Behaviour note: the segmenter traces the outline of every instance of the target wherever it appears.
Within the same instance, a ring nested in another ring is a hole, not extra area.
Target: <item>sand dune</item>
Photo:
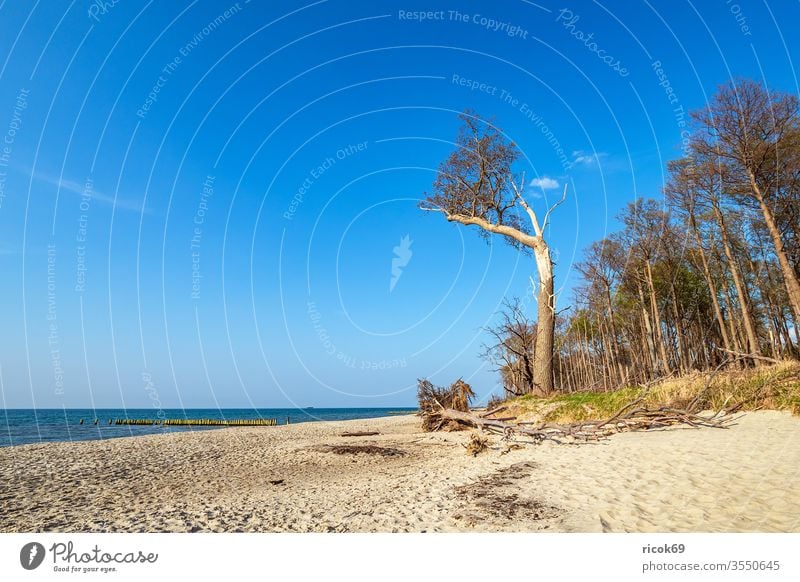
[[[747,413],[730,430],[678,428],[655,432],[617,435],[602,443],[578,446],[540,445],[510,451],[496,439],[492,449],[474,459],[463,448],[469,433],[420,433],[416,417],[313,423],[276,427],[239,428],[100,441],[44,444],[0,449],[0,531],[445,531],[720,531],[800,532],[800,420],[784,412]],[[376,431],[379,436],[341,437],[343,431]],[[346,448],[351,445],[368,447],[360,452]]]

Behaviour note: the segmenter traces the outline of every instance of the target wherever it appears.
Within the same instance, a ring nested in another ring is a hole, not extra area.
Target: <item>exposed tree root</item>
[[[704,427],[725,428],[734,418],[730,415],[722,412],[712,415],[702,415],[684,410],[665,408],[651,410],[638,406],[635,402],[628,405],[610,418],[605,420],[587,420],[569,424],[539,423],[533,424],[521,423],[513,424],[505,420],[495,420],[471,413],[442,408],[433,415],[442,422],[453,421],[488,432],[501,435],[507,440],[517,439],[528,440],[536,444],[549,440],[559,443],[595,441],[617,433],[662,428],[681,424],[693,427]]]

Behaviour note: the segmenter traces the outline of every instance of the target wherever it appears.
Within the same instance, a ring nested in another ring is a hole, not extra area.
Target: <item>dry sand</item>
[[[496,439],[491,450],[473,459],[464,448],[469,432],[421,434],[416,416],[337,422],[324,422],[275,427],[240,428],[84,442],[42,444],[0,449],[0,531],[358,531],[365,532],[424,531],[624,531],[800,532],[800,420],[786,413],[760,412],[746,414],[729,430],[683,428],[617,435],[602,443],[577,446],[540,445],[509,451]],[[336,454],[337,445],[367,445],[367,452]],[[379,436],[341,437],[343,431],[381,431]]]

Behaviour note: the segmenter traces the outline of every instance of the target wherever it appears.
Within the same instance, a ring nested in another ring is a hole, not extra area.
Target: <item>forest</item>
[[[520,299],[507,299],[497,324],[488,330],[491,340],[484,353],[500,373],[506,397],[587,391],[607,391],[698,371],[755,366],[765,362],[797,358],[800,348],[797,331],[800,318],[800,120],[796,95],[774,91],[754,81],[741,78],[719,87],[706,107],[691,112],[691,133],[681,158],[668,162],[663,192],[632,200],[617,217],[620,229],[586,247],[576,268],[581,278],[569,302],[554,295],[552,258],[546,240],[549,230],[559,228],[556,203],[540,218],[525,201],[525,178],[512,168],[521,154],[499,129],[466,111],[455,151],[441,165],[432,189],[421,208],[443,214],[448,221],[478,227],[483,236],[497,235],[535,258],[538,276],[537,317],[531,319]]]

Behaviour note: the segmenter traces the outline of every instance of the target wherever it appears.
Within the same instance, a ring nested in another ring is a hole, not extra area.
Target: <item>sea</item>
[[[317,408],[221,409],[166,409],[157,411],[148,409],[0,409],[0,447],[14,446],[48,442],[97,440],[155,434],[218,429],[223,427],[204,426],[144,425],[114,425],[115,419],[201,419],[228,420],[265,418],[276,419],[278,424],[324,421],[362,419],[414,413],[416,408]],[[262,430],[269,430],[274,427],[264,426]]]

